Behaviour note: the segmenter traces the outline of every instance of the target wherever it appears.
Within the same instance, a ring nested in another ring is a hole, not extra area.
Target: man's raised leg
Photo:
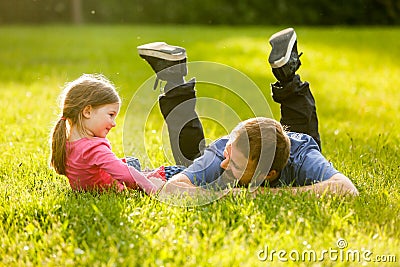
[[[281,107],[281,123],[287,126],[289,131],[304,133],[312,136],[321,149],[321,143],[318,128],[318,120],[314,98],[310,90],[308,82],[302,82],[299,75],[295,74],[301,65],[300,58],[301,54],[299,55],[297,49],[297,37],[295,32],[292,28],[288,28],[272,35],[269,41],[272,47],[272,50],[269,56],[269,62],[272,68],[272,72],[278,81],[271,85],[273,95],[272,96],[275,102],[280,103]]]
[[[184,48],[170,45],[162,42],[157,42],[143,45],[138,47],[139,55],[147,61],[155,72],[157,76],[155,87],[156,88],[160,79],[167,82],[164,88],[164,92],[159,97],[159,103],[162,114],[167,124],[171,147],[176,164],[180,165],[189,166],[195,158],[201,155],[204,149],[204,135],[202,126],[195,109],[196,100],[195,85],[195,80],[193,79],[186,83],[183,77],[187,75],[186,52]]]

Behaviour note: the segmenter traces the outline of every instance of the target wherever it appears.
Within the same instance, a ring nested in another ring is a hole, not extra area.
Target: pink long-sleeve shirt
[[[84,138],[71,142],[67,142],[67,151],[66,174],[69,180],[70,186],[75,190],[85,190],[109,188],[116,185],[119,190],[123,190],[125,187],[132,188],[137,188],[139,187],[149,194],[157,192],[157,187],[146,178],[143,174],[127,164],[117,157],[111,150],[111,146],[108,140],[104,138],[94,138]]]

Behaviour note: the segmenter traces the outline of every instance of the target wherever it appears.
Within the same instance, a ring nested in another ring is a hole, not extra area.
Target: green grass
[[[136,55],[136,46],[147,42],[162,40],[187,47],[190,61],[206,60],[230,65],[247,75],[261,88],[275,117],[279,119],[279,106],[271,100],[269,86],[274,80],[267,64],[268,37],[282,27],[259,27],[241,28],[217,27],[95,26],[79,27],[57,26],[27,27],[20,26],[2,27],[0,31],[0,121],[2,132],[0,139],[0,266],[265,266],[271,262],[258,260],[262,249],[293,251],[338,249],[336,241],[343,237],[348,243],[347,249],[372,252],[372,259],[378,255],[396,255],[397,265],[400,261],[400,189],[399,130],[400,68],[397,60],[400,56],[400,28],[296,28],[299,39],[299,49],[304,52],[300,73],[303,79],[309,81],[317,103],[324,154],[334,165],[351,179],[360,191],[360,196],[356,198],[281,194],[276,196],[268,194],[252,199],[242,195],[237,198],[228,197],[204,206],[185,208],[169,206],[138,192],[96,194],[72,192],[65,177],[57,175],[48,167],[49,151],[48,138],[53,122],[59,117],[57,98],[64,83],[76,78],[83,73],[101,72],[116,84],[125,102],[118,120],[119,125],[109,135],[115,154],[124,156],[124,118],[128,111],[128,104],[137,89],[152,75],[152,70]],[[162,120],[155,107],[154,113],[147,122],[145,147],[149,151],[135,150],[136,157],[150,159],[154,165],[170,163],[160,148],[164,142],[157,133]],[[350,261],[330,260],[327,255],[324,262],[286,262],[281,265],[351,266],[360,264]],[[156,104],[157,92],[149,89],[147,97],[135,101],[148,105]],[[214,139],[223,131],[207,120],[207,137]],[[199,85],[198,93],[222,97],[217,90],[203,91]],[[139,136],[140,126],[131,133]],[[280,264],[276,254],[272,264]],[[132,143],[144,142],[137,137]],[[367,265],[384,266],[381,262]]]

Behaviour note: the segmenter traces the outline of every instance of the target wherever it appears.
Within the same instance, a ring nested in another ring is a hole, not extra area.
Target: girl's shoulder
[[[67,147],[70,159],[77,158],[90,159],[88,158],[97,157],[98,153],[105,155],[111,152],[111,146],[108,140],[104,138],[82,138],[73,142],[68,142]]]
[[[76,164],[76,163],[88,165],[98,162],[99,158],[105,157],[109,157],[112,152],[110,144],[108,140],[104,138],[81,138],[81,139],[67,143],[67,147],[68,155],[67,157],[70,164]]]
[[[71,148],[79,149],[81,148],[85,148],[85,150],[90,149],[94,147],[105,145],[106,146],[109,148],[111,148],[110,142],[105,138],[100,138],[96,137],[90,138],[85,137],[78,140],[70,142],[68,142],[68,146]]]

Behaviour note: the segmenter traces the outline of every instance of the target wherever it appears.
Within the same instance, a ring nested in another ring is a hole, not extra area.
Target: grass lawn
[[[116,84],[124,101],[118,125],[109,135],[115,153],[123,158],[127,147],[148,166],[172,163],[165,147],[168,142],[162,136],[162,119],[156,105],[158,91],[144,90],[142,84],[153,84],[151,68],[137,55],[136,46],[153,41],[163,41],[186,47],[190,62],[207,61],[225,64],[249,77],[260,90],[274,117],[279,120],[279,106],[271,100],[269,85],[274,79],[267,63],[269,36],[284,27],[203,27],[109,26],[78,27],[60,26],[0,26],[0,149],[0,266],[265,266],[269,265],[302,266],[397,266],[400,261],[400,162],[398,155],[400,148],[400,65],[400,28],[296,28],[299,40],[299,50],[304,52],[299,74],[310,83],[317,103],[323,152],[334,165],[354,182],[360,193],[358,198],[348,198],[302,194],[294,196],[286,193],[279,195],[265,194],[253,199],[244,194],[236,198],[229,196],[207,205],[185,208],[167,205],[136,191],[100,194],[72,192],[66,178],[58,175],[48,167],[49,153],[49,134],[53,124],[59,117],[57,99],[65,82],[75,79],[83,73],[103,73]],[[226,131],[212,120],[230,119],[226,114],[217,112],[211,119],[204,118],[207,138],[213,140]],[[198,94],[232,104],[229,94],[198,84]],[[134,108],[138,123],[125,120]],[[233,106],[241,117],[241,103]],[[248,105],[257,100],[250,97]],[[141,110],[142,105],[152,109]]]

